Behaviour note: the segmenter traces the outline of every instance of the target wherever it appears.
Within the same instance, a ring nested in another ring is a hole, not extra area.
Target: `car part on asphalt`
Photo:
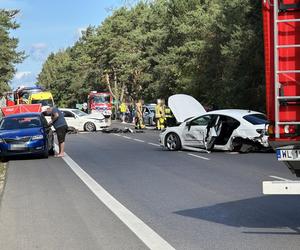
[[[68,127],[67,134],[78,134],[79,131],[73,127]]]
[[[134,131],[130,128],[125,127],[124,129],[116,128],[105,128],[101,131],[104,133],[144,133],[144,131],[140,130],[138,130]]]

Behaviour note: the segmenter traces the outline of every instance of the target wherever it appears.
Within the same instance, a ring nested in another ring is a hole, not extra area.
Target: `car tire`
[[[96,129],[96,128],[95,124],[91,122],[87,122],[86,124],[85,122],[84,129],[85,131],[90,132],[97,130]]]
[[[6,163],[10,160],[6,157],[2,157],[1,160],[2,163]]]
[[[175,133],[170,133],[168,134],[167,135],[165,140],[165,144],[168,149],[168,150],[173,151],[177,151],[177,150],[181,149],[181,142],[179,136]]]
[[[49,153],[48,146],[42,155],[43,158],[47,159],[49,157]]]

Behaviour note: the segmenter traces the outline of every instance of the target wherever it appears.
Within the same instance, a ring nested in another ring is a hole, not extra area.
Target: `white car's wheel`
[[[172,151],[176,151],[180,149],[181,147],[181,143],[180,139],[178,135],[174,133],[169,133],[166,137],[166,141],[165,141],[166,143],[165,144],[168,149],[168,150]]]
[[[85,122],[84,129],[86,131],[91,132],[96,130],[96,128],[95,124],[91,122],[87,122],[86,124]]]

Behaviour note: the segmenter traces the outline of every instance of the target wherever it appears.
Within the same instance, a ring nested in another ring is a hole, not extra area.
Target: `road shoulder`
[[[6,173],[7,169],[7,165],[4,163],[0,163],[0,202],[1,204],[1,200],[5,184]]]

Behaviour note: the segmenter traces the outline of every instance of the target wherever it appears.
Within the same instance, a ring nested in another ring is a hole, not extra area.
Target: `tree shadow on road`
[[[260,230],[257,232],[245,232],[243,233],[256,234],[292,234],[299,235],[300,233],[299,226],[300,228],[300,201],[299,196],[263,196],[252,198],[222,203],[206,207],[195,208],[174,212],[179,215],[185,216],[234,227],[241,227],[255,229],[286,229],[282,232],[272,231],[261,232]],[[286,230],[287,228],[293,230],[293,232]]]

